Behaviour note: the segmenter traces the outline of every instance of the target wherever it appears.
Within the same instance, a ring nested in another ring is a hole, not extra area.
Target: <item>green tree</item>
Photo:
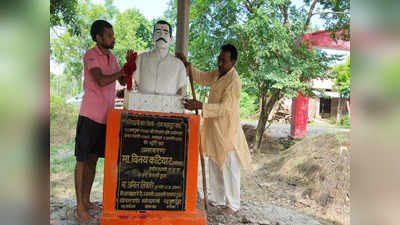
[[[151,36],[152,28],[150,24],[143,15],[140,14],[137,10],[129,9],[121,13],[112,5],[112,1],[108,0],[104,5],[91,4],[90,1],[79,2],[76,15],[79,20],[79,26],[82,32],[79,37],[68,32],[63,32],[60,36],[54,35],[50,41],[50,45],[51,59],[57,63],[65,65],[64,74],[69,77],[73,77],[76,81],[80,93],[82,90],[83,64],[83,57],[86,51],[95,45],[90,35],[90,28],[92,23],[98,19],[103,19],[108,21],[113,24],[114,31],[116,39],[116,43],[113,50],[121,67],[125,61],[125,56],[128,49],[133,49],[134,51],[141,52],[148,49],[151,42]]]
[[[75,96],[75,95],[79,94],[80,90],[80,88],[78,88],[77,82],[73,77],[65,75],[66,74],[56,75],[52,72],[50,75],[50,95],[53,96],[58,96],[64,98],[64,99]]]
[[[333,66],[332,74],[335,79],[336,79],[335,86],[339,94],[342,98],[350,98],[351,69],[350,56],[348,56],[348,57],[345,64],[338,65],[334,67]]]
[[[313,0],[313,2],[318,2],[321,6],[319,10],[313,13],[313,15],[320,15],[320,18],[325,21],[325,26],[326,30],[331,30],[333,38],[342,38],[345,40],[350,40],[350,0]],[[335,32],[345,30],[346,31],[339,36],[336,36]],[[305,0],[309,5],[311,0]]]
[[[80,27],[78,25],[78,19],[76,9],[77,4],[78,6],[78,0],[50,0],[50,26],[53,27],[58,26],[62,26],[66,27],[71,34],[80,35],[81,33]]]
[[[338,111],[336,119],[338,121],[340,121],[340,118],[342,109],[342,105],[343,99],[350,99],[350,95],[351,75],[351,70],[350,57],[349,55],[345,64],[338,65],[333,68],[332,72],[332,76],[336,79],[335,86],[335,87],[339,93],[340,99],[339,97],[338,107]],[[348,104],[346,109],[350,110],[350,108]]]
[[[116,40],[115,49],[114,47],[113,52],[116,56],[121,66],[122,66],[125,61],[125,56],[128,49],[131,49],[139,53],[150,49],[153,43],[152,40],[152,26],[148,20],[136,9],[129,9],[125,11],[116,15],[114,27],[114,31]]]
[[[300,93],[307,95],[311,93],[311,86],[307,81],[317,78],[325,78],[329,61],[335,57],[330,58],[320,50],[309,52],[308,47],[303,42],[303,35],[311,29],[311,19],[315,14],[314,10],[319,7],[327,10],[333,8],[327,2],[318,0],[306,1],[303,7],[296,7],[291,0],[269,0],[265,1],[253,0],[218,1],[214,0],[191,0],[189,50],[189,60],[202,70],[215,69],[220,46],[226,43],[233,43],[239,49],[239,59],[236,67],[243,81],[243,89],[258,96],[261,107],[261,111],[257,127],[257,132],[254,145],[258,149],[261,143],[267,120],[275,104],[284,96],[291,98]],[[175,4],[169,8],[174,9]],[[327,17],[326,20],[333,20]]]
[[[92,4],[88,1],[83,2],[79,2],[76,8],[76,16],[78,19],[78,25],[83,35],[77,36],[69,32],[64,32],[59,36],[54,37],[56,38],[51,38],[50,43],[51,58],[57,63],[65,65],[64,74],[74,78],[77,82],[79,92],[82,90],[83,64],[82,60],[86,50],[95,45],[90,36],[90,29],[91,23],[97,19],[103,19],[108,20],[112,19],[106,11],[104,6]]]

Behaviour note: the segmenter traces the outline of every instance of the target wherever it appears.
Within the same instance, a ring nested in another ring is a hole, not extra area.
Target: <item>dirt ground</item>
[[[282,207],[295,210],[312,216],[318,219],[323,224],[337,224],[350,225],[350,155],[349,132],[340,132],[320,134],[300,141],[296,141],[290,138],[280,138],[276,139],[267,137],[265,138],[261,152],[257,153],[253,153],[253,171],[247,172],[246,175],[242,176],[241,197],[245,199],[273,204]],[[248,138],[251,139],[251,134],[255,130],[246,132]]]
[[[338,132],[334,133],[324,133],[301,140],[294,140],[288,137],[273,138],[266,134],[263,143],[261,152],[252,152],[252,171],[242,171],[241,182],[241,194],[242,206],[240,211],[232,216],[225,216],[220,213],[220,209],[211,207],[208,213],[207,223],[212,225],[231,224],[303,225],[309,224],[336,225],[350,225],[350,215],[350,149],[348,132]],[[73,217],[75,202],[73,176],[72,172],[51,173],[51,191],[50,195],[51,209],[50,218],[53,224],[79,224]],[[97,174],[92,191],[92,199],[101,205],[102,195],[102,173]],[[246,125],[243,127],[248,141],[254,136],[255,131],[253,126]],[[66,151],[60,151],[56,154],[66,154]],[[99,218],[101,214],[90,212]],[[55,155],[51,157],[66,157]],[[69,154],[74,154],[71,150]]]

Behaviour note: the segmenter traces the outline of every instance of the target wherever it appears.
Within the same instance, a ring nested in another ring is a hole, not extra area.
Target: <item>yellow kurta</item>
[[[221,170],[229,151],[234,150],[243,168],[248,168],[251,161],[250,153],[248,147],[240,122],[240,103],[241,81],[234,67],[225,75],[222,78],[218,79],[219,74],[218,70],[207,72],[201,72],[192,66],[192,73],[194,81],[205,86],[210,86],[210,90],[208,99],[208,103],[203,103],[202,116],[204,120],[203,127],[201,134],[201,144],[204,154],[216,163]]]

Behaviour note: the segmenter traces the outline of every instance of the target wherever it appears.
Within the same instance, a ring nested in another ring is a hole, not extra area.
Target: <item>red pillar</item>
[[[308,112],[308,97],[303,97],[300,93],[297,97],[292,99],[292,110],[291,117],[292,115],[291,126],[291,131],[290,135],[295,138],[302,138],[306,137],[307,130]],[[313,47],[336,49],[350,51],[350,41],[340,40],[332,41],[331,35],[329,31],[319,31],[304,35],[304,42],[308,43],[309,51],[312,51]],[[339,35],[342,33],[347,31],[339,31],[335,33]]]
[[[291,114],[291,127],[290,136],[294,138],[305,138],[307,135],[308,110],[308,97],[303,96],[299,93],[297,97],[292,99]],[[310,36],[311,35],[307,34],[304,37],[304,42],[309,42],[310,40]],[[313,44],[309,43],[309,50],[311,53],[312,49],[312,45]]]
[[[304,138],[307,136],[307,132],[308,110],[308,97],[305,97],[300,94],[297,97],[292,99],[291,122],[291,130],[290,135],[294,138]]]

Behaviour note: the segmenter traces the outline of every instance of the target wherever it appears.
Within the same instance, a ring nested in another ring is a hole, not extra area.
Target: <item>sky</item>
[[[127,9],[137,8],[148,20],[150,20],[154,18],[162,16],[164,12],[168,7],[168,2],[171,0],[114,0],[113,3],[119,10],[121,12],[125,11]],[[93,3],[100,4],[104,4],[104,0],[92,0]]]

